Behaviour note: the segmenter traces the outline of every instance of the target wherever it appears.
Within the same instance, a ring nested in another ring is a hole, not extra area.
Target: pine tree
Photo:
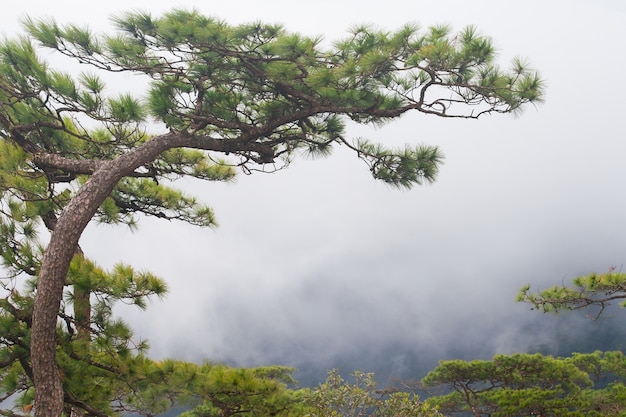
[[[70,266],[77,253],[80,235],[91,220],[134,225],[139,214],[180,220],[206,227],[215,224],[212,210],[164,183],[185,176],[208,180],[229,180],[238,168],[245,172],[282,170],[300,153],[328,154],[334,145],[344,145],[365,162],[374,177],[400,188],[435,180],[443,156],[436,146],[421,144],[393,150],[365,140],[350,141],[345,134],[345,118],[364,124],[384,124],[412,110],[441,117],[474,119],[486,114],[519,112],[526,104],[542,100],[542,79],[517,59],[509,71],[501,71],[493,61],[494,51],[491,41],[470,27],[455,34],[445,25],[420,30],[409,24],[393,32],[358,26],[331,48],[324,48],[320,39],[287,32],[281,26],[256,23],[233,26],[193,11],[175,10],[158,18],[145,13],[127,13],[113,20],[117,31],[107,36],[98,35],[78,25],[59,25],[53,20],[26,19],[27,36],[0,43],[0,132],[3,149],[14,156],[4,164],[0,191],[9,219],[13,216],[9,207],[17,200],[27,204],[42,195],[48,207],[42,211],[41,222],[52,221],[51,236],[39,262],[31,261],[27,243],[4,247],[10,262],[33,263],[37,289],[32,314],[30,351],[37,417],[61,415],[64,392],[56,356],[58,317]],[[141,75],[149,82],[144,95],[127,92],[107,94],[103,80],[106,74],[119,72]],[[53,68],[37,55],[41,47],[91,67],[90,71],[74,74]],[[24,172],[24,176],[10,176],[11,163]],[[33,198],[25,181],[38,185]],[[75,300],[86,299],[86,294],[75,293]],[[89,321],[86,316],[73,319]]]
[[[590,417],[623,416],[626,409],[626,388],[624,384],[626,360],[622,352],[596,352],[585,354],[574,353],[571,357],[554,357],[535,354],[496,355],[492,360],[444,360],[421,380],[425,387],[443,389],[444,394],[436,394],[427,399],[426,403],[436,407],[444,413],[467,413],[476,417],[486,416],[501,417],[519,416]]]
[[[355,417],[391,417],[400,416],[423,417],[443,417],[436,408],[425,403],[415,393],[394,388],[379,388],[372,373],[366,373],[359,371],[353,373],[354,382],[352,383],[343,379],[337,370],[331,370],[325,382],[314,389],[308,394],[306,403],[311,408],[307,414],[313,417],[332,417],[336,416]]]

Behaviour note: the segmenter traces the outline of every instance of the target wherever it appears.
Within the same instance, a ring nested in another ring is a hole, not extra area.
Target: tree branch
[[[68,158],[59,154],[38,152],[33,155],[33,161],[35,165],[44,171],[52,169],[79,175],[89,175],[93,173],[105,162],[101,160],[79,159]]]

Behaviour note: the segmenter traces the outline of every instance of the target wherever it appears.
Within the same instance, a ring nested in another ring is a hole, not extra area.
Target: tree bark
[[[170,148],[189,143],[189,138],[182,135],[166,134],[154,138],[141,146],[113,160],[102,163],[89,179],[71,200],[60,215],[42,259],[34,307],[31,334],[31,353],[35,391],[35,417],[60,417],[63,410],[63,396],[62,379],[56,363],[56,331],[57,319],[69,265],[77,249],[80,236],[100,206],[122,177],[130,174],[140,166],[155,159],[160,153]]]
[[[104,173],[97,172],[81,189],[60,216],[48,246],[43,256],[33,313],[33,321],[31,337],[31,355],[33,366],[33,374],[36,391],[35,400],[35,416],[56,417],[61,415],[63,408],[63,396],[62,381],[56,363],[56,330],[57,318],[68,268],[72,258],[76,251],[79,238],[91,218],[117,181],[105,169]]]

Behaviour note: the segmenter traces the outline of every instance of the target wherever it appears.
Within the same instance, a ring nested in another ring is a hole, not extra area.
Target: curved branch
[[[105,162],[101,160],[80,159],[68,158],[59,154],[38,152],[33,155],[33,163],[38,167],[44,171],[52,169],[59,170],[78,175],[89,175],[94,173]]]

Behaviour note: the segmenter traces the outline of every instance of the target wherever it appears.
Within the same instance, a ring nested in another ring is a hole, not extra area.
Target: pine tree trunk
[[[57,417],[61,415],[63,408],[63,393],[61,377],[56,362],[56,324],[65,278],[64,269],[64,249],[71,244],[61,245],[54,245],[50,244],[45,254],[37,289],[37,294],[33,314],[33,323],[31,331],[31,357],[33,368],[33,374],[36,391],[35,400],[35,416],[40,417]],[[70,250],[69,256],[70,260],[74,250]]]
[[[73,292],[74,298],[73,303],[74,317],[76,325],[78,341],[81,355],[87,355],[90,349],[91,335],[90,329],[91,319],[91,306],[90,297],[91,293],[90,289],[83,289],[74,285]],[[50,233],[54,233],[58,220],[53,211],[51,211],[42,215],[43,222]],[[85,411],[80,408],[75,406],[70,406],[70,417],[81,417],[85,415]],[[84,253],[78,244],[74,256],[84,257]]]
[[[35,417],[61,417],[63,410],[63,392],[61,376],[56,361],[56,331],[57,319],[68,269],[72,258],[78,249],[79,238],[99,207],[110,193],[121,178],[132,173],[136,168],[155,159],[160,153],[172,147],[187,145],[189,138],[166,134],[154,138],[132,151],[122,155],[114,160],[104,162],[80,189],[65,208],[59,217],[42,260],[34,306],[31,333],[31,355],[35,388]],[[176,144],[176,139],[183,140]]]
[[[60,417],[63,410],[63,392],[61,376],[56,363],[56,324],[67,273],[71,260],[77,250],[80,236],[100,205],[121,177],[103,169],[102,173],[96,174],[86,183],[67,206],[59,218],[49,244],[43,256],[33,313],[33,320],[31,334],[31,353],[35,391],[35,417]]]

